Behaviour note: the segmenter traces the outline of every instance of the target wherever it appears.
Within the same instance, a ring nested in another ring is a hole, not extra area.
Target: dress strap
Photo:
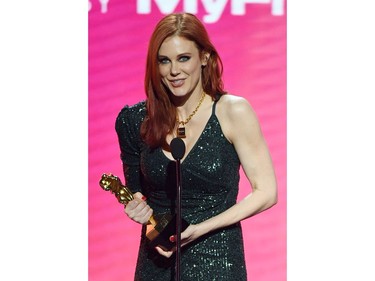
[[[216,103],[220,100],[221,96],[222,95],[217,94],[215,98],[215,99],[212,109],[212,115],[215,115],[216,105]]]

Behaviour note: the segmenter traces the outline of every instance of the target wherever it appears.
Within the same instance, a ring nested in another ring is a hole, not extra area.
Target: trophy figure
[[[163,250],[168,251],[172,249],[175,245],[174,243],[170,242],[169,237],[172,235],[176,234],[176,217],[169,214],[161,214],[150,217],[146,227],[146,236],[149,242],[150,246],[154,247],[157,246],[161,247]],[[130,201],[134,199],[133,193],[129,189],[128,187],[122,184],[120,179],[116,176],[111,174],[103,174],[99,183],[100,186],[106,191],[111,191],[116,197],[119,203],[126,205]],[[181,219],[181,228],[183,232],[187,228],[189,224],[183,219]]]

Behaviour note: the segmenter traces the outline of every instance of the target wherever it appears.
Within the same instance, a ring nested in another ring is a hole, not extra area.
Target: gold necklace
[[[191,119],[196,113],[201,105],[205,97],[205,91],[204,93],[203,91],[202,96],[197,106],[193,112],[189,115],[185,121],[180,121],[178,117],[178,115],[176,120],[178,124],[177,131],[177,137],[182,138],[186,138],[186,131],[185,126]]]

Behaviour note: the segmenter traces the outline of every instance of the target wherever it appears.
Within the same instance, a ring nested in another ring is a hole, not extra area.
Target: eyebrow
[[[191,56],[192,56],[192,53],[188,52],[183,52],[185,53],[178,54],[177,57],[188,56],[186,55]],[[170,58],[166,55],[159,55],[158,53],[158,58]]]

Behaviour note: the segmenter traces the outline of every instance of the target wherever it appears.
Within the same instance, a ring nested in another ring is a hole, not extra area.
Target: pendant
[[[177,130],[177,137],[180,138],[186,138],[185,129],[185,127],[178,127]]]

